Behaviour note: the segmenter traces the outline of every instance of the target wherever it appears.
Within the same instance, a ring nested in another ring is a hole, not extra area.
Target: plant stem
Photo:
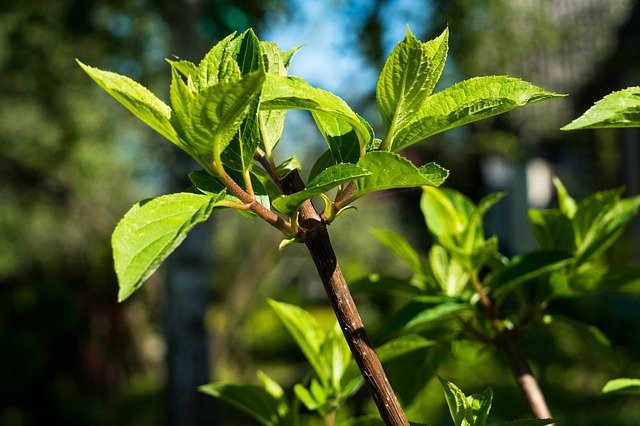
[[[480,301],[487,311],[487,315],[492,326],[497,332],[501,333],[499,339],[493,343],[505,356],[510,366],[517,383],[525,398],[534,417],[542,419],[551,418],[551,414],[541,389],[526,359],[520,351],[516,344],[515,331],[508,329],[501,331],[500,318],[495,305],[491,299],[474,271],[470,276],[473,287],[480,296]]]
[[[506,330],[501,337],[499,347],[506,357],[509,363],[517,383],[525,397],[532,413],[535,418],[550,418],[552,417],[544,396],[540,387],[530,368],[529,364],[520,351],[510,330]]]
[[[379,359],[369,341],[363,324],[354,301],[339,266],[325,225],[308,199],[299,209],[301,231],[303,235],[303,241],[308,248],[340,326],[364,380],[372,395],[383,421],[389,426],[409,426],[408,421],[388,380]],[[304,184],[295,170],[285,176],[280,183],[286,195],[303,190]]]

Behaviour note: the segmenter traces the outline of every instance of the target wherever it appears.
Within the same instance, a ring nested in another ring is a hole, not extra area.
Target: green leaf
[[[549,209],[547,210],[529,209],[528,214],[529,222],[534,235],[541,249],[563,251],[574,253],[576,249],[574,230],[570,219],[563,213],[558,210]]]
[[[415,114],[415,118],[400,131],[394,140],[391,150],[398,151],[428,137],[446,130],[500,114],[525,105],[552,98],[563,96],[555,93],[549,92],[522,80],[505,76],[486,76],[472,78],[456,84],[427,98]]]
[[[570,219],[574,217],[577,207],[575,200],[569,195],[564,185],[560,179],[556,177],[553,178],[553,183],[556,189],[558,200],[559,208],[562,213]]]
[[[482,394],[475,394],[467,397],[456,385],[438,376],[442,386],[446,401],[450,411],[451,416],[455,426],[485,426],[488,415],[491,408],[493,395],[491,388],[487,388]]]
[[[388,320],[386,327],[386,333],[410,332],[416,332],[430,328],[433,324],[451,317],[461,312],[473,309],[471,305],[459,299],[445,296],[418,296],[398,311],[393,317]]]
[[[231,47],[233,38],[235,37],[235,32],[228,36],[216,44],[202,59],[197,68],[197,72],[194,77],[193,82],[197,91],[201,91],[224,82],[238,81],[242,74],[238,65],[233,56]]]
[[[427,273],[423,262],[419,255],[402,235],[392,231],[386,230],[376,230],[373,233],[379,241],[385,245],[390,250],[411,269],[414,274],[425,277]]]
[[[350,108],[342,99],[331,93],[311,86],[302,79],[294,77],[287,77],[268,74],[264,86],[261,107],[262,111],[275,110],[303,109],[316,112],[320,111],[337,117],[348,123],[356,133],[362,151],[373,139],[373,131],[370,125]]]
[[[606,383],[602,390],[602,394],[623,394],[640,395],[640,379],[634,378],[619,378],[610,380]]]
[[[249,110],[249,106],[256,95],[260,92],[265,76],[261,70],[250,74],[237,81],[220,83],[202,90],[195,95],[186,113],[188,119],[182,124],[189,148],[196,153],[196,158],[204,168],[210,169],[213,161],[218,158],[229,144],[240,127]]]
[[[376,349],[376,352],[381,362],[384,363],[417,350],[433,346],[437,342],[425,338],[416,334],[408,334],[392,340],[388,342]]]
[[[369,176],[354,181],[356,192],[352,200],[372,192],[389,189],[428,186],[438,186],[444,182],[448,175],[448,171],[435,163],[429,163],[419,168],[415,166],[407,159],[393,153],[382,151],[371,151],[366,154],[358,161],[357,165],[370,172]]]
[[[326,364],[322,356],[321,349],[326,339],[326,333],[320,326],[310,313],[297,306],[283,303],[272,300],[267,301],[303,353],[324,385],[330,382],[330,376],[329,368]]]
[[[115,73],[98,69],[84,64],[77,59],[78,63],[87,74],[101,87],[137,117],[171,142],[184,149],[186,148],[171,124],[172,109],[151,92],[143,86],[129,78]]]
[[[471,215],[475,208],[474,204],[465,196],[459,192],[448,188],[433,188],[425,187],[421,198],[420,205],[427,227],[431,233],[441,241],[450,241],[453,243],[457,240],[457,236],[462,234],[467,227]]]
[[[157,269],[164,260],[184,239],[189,231],[197,224],[208,219],[215,205],[217,198],[213,196],[187,193],[178,193],[160,196],[154,199],[142,201],[131,208],[118,223],[112,235],[112,243],[114,263],[120,289],[117,299],[122,302],[141,286],[144,281]]]
[[[579,204],[573,220],[577,243],[577,251],[576,255],[578,264],[582,263],[599,255],[611,246],[619,237],[628,223],[636,216],[640,207],[640,196],[630,198],[622,200],[612,199],[605,193],[603,198],[596,197],[589,197]],[[602,209],[596,212],[598,208]]]
[[[548,418],[550,419],[522,419],[510,421],[503,423],[502,426],[542,426],[555,423],[559,423],[561,421]]]
[[[567,265],[573,260],[573,256],[569,253],[560,251],[537,251],[514,257],[503,269],[490,280],[485,280],[485,284],[490,288],[494,297],[498,300],[502,300],[517,287],[540,277],[561,269]]]
[[[216,383],[212,383],[198,387],[199,391],[220,399],[234,406],[252,417],[263,425],[270,426],[275,426],[279,424],[280,415],[279,413],[280,401],[262,387],[248,384],[242,385]]]
[[[230,48],[233,56],[243,76],[259,70],[264,70],[265,66],[263,62],[263,58],[261,50],[261,45],[253,30],[254,29],[248,29],[238,37],[234,39],[230,42]]]
[[[281,197],[273,201],[273,206],[283,213],[289,215],[293,215],[300,205],[306,200],[318,195],[343,183],[371,174],[370,172],[354,164],[344,163],[346,164],[337,164],[326,169],[309,182],[304,190],[290,195]]]
[[[399,130],[410,121],[423,103],[424,99],[430,95],[441,74],[446,57],[448,45],[448,29],[444,31],[440,36],[427,44],[418,41],[407,26],[407,33],[405,39],[395,47],[386,62],[380,75],[376,89],[376,97],[379,109],[389,133],[388,137],[390,141],[398,128]]]
[[[320,111],[312,111],[312,115],[318,128],[330,147],[334,163],[356,163],[360,156],[360,149],[358,139],[356,133],[348,122],[334,115]]]
[[[469,273],[458,260],[454,257],[443,247],[435,243],[430,250],[428,259],[429,261],[429,277],[436,283],[438,288],[446,295],[452,297],[458,297],[466,287],[469,281]]]
[[[544,324],[554,327],[565,333],[570,333],[577,337],[582,343],[583,350],[601,354],[603,358],[610,367],[615,367],[619,361],[619,357],[614,350],[608,337],[597,327],[593,325],[579,321],[569,317],[560,315],[545,315]],[[565,330],[560,329],[563,325]]]
[[[424,294],[424,289],[415,284],[413,280],[403,279],[387,276],[381,276],[377,274],[370,274],[365,277],[350,282],[349,287],[354,294],[381,294],[401,296],[414,296]]]
[[[615,267],[615,268],[607,271],[602,275],[596,288],[599,290],[622,292],[623,293],[640,293],[640,267]]]
[[[640,127],[640,86],[635,86],[609,94],[602,99],[598,101],[581,116],[560,129],[562,130],[569,130],[599,128],[613,128]]]

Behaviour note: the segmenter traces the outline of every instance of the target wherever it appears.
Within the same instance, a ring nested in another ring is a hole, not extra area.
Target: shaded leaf
[[[424,289],[414,283],[408,279],[403,279],[387,276],[381,276],[377,274],[371,274],[367,276],[350,282],[349,287],[354,294],[364,293],[365,294],[383,294],[401,296],[415,296],[424,293]]]
[[[392,340],[377,348],[376,352],[381,362],[384,363],[414,351],[432,346],[437,343],[435,341],[427,339],[417,334],[408,334],[410,335],[405,335]]]
[[[415,118],[400,131],[394,140],[391,150],[398,151],[428,137],[452,128],[497,115],[528,104],[556,97],[564,96],[546,91],[541,88],[522,80],[505,76],[486,76],[472,78],[456,84],[427,98],[416,113]]]
[[[280,401],[265,389],[259,386],[247,384],[241,385],[217,383],[213,383],[201,386],[200,385],[199,390],[204,393],[220,399],[232,405],[254,418],[263,425],[272,426],[278,425],[280,416],[279,411]]]
[[[160,265],[169,254],[183,241],[187,234],[195,225],[208,219],[215,205],[217,197],[213,196],[187,193],[178,193],[165,195],[152,199],[143,201],[133,206],[118,223],[112,235],[112,243],[114,263],[120,289],[118,295],[118,300],[123,301],[139,288],[142,284]]]
[[[442,296],[418,296],[402,308],[388,320],[386,327],[386,333],[392,333],[424,330],[428,328],[438,321],[449,318],[456,314],[464,311],[473,310],[473,307],[464,301],[452,297]]]
[[[572,224],[569,218],[564,214],[558,210],[549,209],[545,210],[529,209],[528,216],[531,228],[536,239],[541,249],[563,251],[574,253],[576,249],[574,232]]]
[[[581,116],[560,129],[562,130],[569,130],[599,128],[609,128],[640,127],[640,86],[635,86],[609,94],[602,99],[598,101]]]
[[[560,251],[537,251],[514,257],[504,268],[489,281],[485,280],[485,284],[490,288],[493,296],[499,301],[504,298],[511,292],[520,285],[555,271],[559,270],[567,265],[573,260],[573,256],[569,253]]]
[[[542,426],[550,424],[558,423],[562,422],[559,420],[555,420],[550,418],[548,419],[522,419],[510,421],[503,423],[502,426]]]
[[[423,277],[426,276],[426,269],[424,264],[418,253],[413,248],[403,236],[395,232],[387,230],[376,230],[373,233],[380,242],[382,243],[410,268],[413,273]]]
[[[343,163],[356,163],[360,156],[360,148],[357,135],[349,123],[335,115],[319,111],[312,111],[312,115],[318,128],[330,147],[331,152],[334,164]]]

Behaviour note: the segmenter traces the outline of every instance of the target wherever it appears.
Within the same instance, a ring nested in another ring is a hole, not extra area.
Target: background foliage
[[[446,134],[409,154],[419,163],[435,160],[452,171],[448,184],[477,201],[490,190],[509,189],[510,195],[488,216],[487,234],[498,233],[506,253],[530,244],[534,237],[523,235],[526,204],[549,203],[550,170],[559,175],[577,199],[596,189],[627,185],[626,197],[640,192],[638,130],[560,133],[557,129],[611,91],[637,84],[640,68],[637,47],[640,7],[637,2],[621,1],[616,8],[570,0],[531,11],[516,2],[424,1],[424,14],[402,1],[332,2],[321,14],[308,12],[301,1],[239,2],[213,0],[197,2],[149,1],[5,1],[0,6],[0,309],[0,425],[40,424],[44,421],[71,424],[161,424],[170,418],[164,411],[181,402],[164,399],[166,383],[163,272],[156,274],[142,296],[118,306],[108,238],[118,218],[138,199],[155,195],[173,182],[174,149],[159,141],[97,89],[75,65],[73,58],[132,76],[161,91],[168,77],[165,56],[198,57],[223,35],[252,25],[263,39],[282,37],[288,22],[318,31],[344,21],[354,30],[332,56],[336,66],[348,76],[352,65],[342,63],[343,57],[354,57],[360,75],[310,83],[336,91],[365,116],[374,95],[374,84],[353,85],[372,68],[379,71],[391,45],[401,39],[407,22],[422,41],[441,33],[444,22],[450,22],[453,63],[445,69],[446,85],[470,76],[508,72],[557,92],[571,93],[559,111],[548,111],[549,105]],[[328,329],[333,321],[322,292],[300,247],[277,253],[277,236],[268,227],[225,214],[223,225],[214,228],[210,301],[204,320],[211,339],[210,368],[212,378],[249,382],[259,367],[284,384],[293,384],[309,370],[305,361],[265,302],[267,297],[290,303],[303,303]],[[628,330],[639,321],[638,303],[599,296],[557,305],[601,328],[620,355],[614,362],[589,349],[589,345],[560,331],[540,330],[525,340],[524,351],[532,357],[554,411],[578,424],[626,424],[634,404],[632,397],[601,397],[599,391],[608,378],[639,375],[639,343]],[[371,271],[371,264],[380,270],[403,272],[401,265],[384,251],[372,234],[355,233],[354,229],[393,229],[408,237],[425,254],[429,242],[418,208],[419,190],[360,203],[358,216],[346,215],[330,229],[347,279],[354,280]],[[494,391],[492,416],[507,420],[526,412],[501,359],[461,342],[438,372],[469,393],[479,393],[490,383]],[[438,380],[431,380],[411,410],[425,412],[433,424],[447,415]],[[363,307],[366,322],[374,337],[395,308],[387,299],[372,296]],[[611,254],[612,262],[637,262],[639,238],[637,220]],[[207,424],[248,424],[248,419],[221,405],[208,414]],[[289,133],[289,141],[308,140],[299,151],[319,149],[319,134]],[[311,42],[295,59],[302,62],[325,48]],[[312,16],[322,16],[325,21],[311,25]],[[356,409],[366,410],[364,399],[356,401]],[[288,48],[302,41],[298,33]],[[527,19],[526,31],[515,31]],[[248,259],[238,256],[239,246]],[[540,192],[548,198],[531,198]]]

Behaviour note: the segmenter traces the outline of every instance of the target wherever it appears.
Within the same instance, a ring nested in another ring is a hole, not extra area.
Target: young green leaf
[[[84,64],[77,59],[78,63],[87,74],[101,87],[137,117],[174,144],[185,149],[184,143],[180,139],[177,133],[171,124],[172,112],[171,108],[158,98],[151,92],[143,86],[129,78],[115,73],[98,69]]]
[[[271,300],[267,301],[303,353],[324,385],[328,385],[330,381],[330,369],[322,356],[321,349],[326,339],[326,333],[309,312],[297,306]]]
[[[575,200],[570,196],[563,183],[558,177],[554,177],[553,180],[554,187],[555,187],[558,199],[559,209],[564,215],[571,219],[572,219],[575,214],[577,207]]]
[[[368,176],[354,181],[356,192],[350,202],[368,193],[389,189],[428,186],[440,186],[448,176],[448,171],[435,163],[430,163],[418,168],[405,158],[393,153],[382,151],[371,151],[366,154],[358,161],[357,165],[372,173]]]
[[[265,111],[274,110],[303,109],[311,111],[321,111],[335,116],[347,122],[356,132],[362,151],[373,139],[374,135],[371,126],[361,117],[357,114],[341,99],[332,93],[310,86],[302,79],[294,77],[287,77],[268,74],[264,86],[262,97],[261,110]]]
[[[388,322],[386,328],[386,333],[411,332],[418,332],[429,328],[436,322],[447,319],[461,312],[473,309],[471,305],[459,299],[445,296],[418,296],[405,306],[398,311]]]
[[[405,238],[401,235],[392,231],[384,230],[377,230],[373,232],[377,239],[390,250],[411,269],[414,274],[424,278],[427,274],[425,266],[419,255],[413,248]]]
[[[242,74],[240,68],[233,55],[230,47],[235,36],[235,32],[228,36],[219,42],[206,54],[198,65],[194,80],[194,84],[198,92],[223,82],[229,82],[239,80]]]
[[[370,275],[351,281],[349,285],[350,290],[355,294],[361,293],[366,294],[381,294],[398,296],[413,297],[424,293],[425,289],[414,280],[410,279],[404,279],[388,276],[381,276],[377,274],[369,274]]]
[[[239,385],[219,383],[212,383],[206,385],[200,386],[199,390],[204,393],[220,399],[232,405],[254,418],[261,424],[267,426],[276,426],[280,424],[280,401],[276,398],[264,388],[256,385]]]
[[[455,426],[485,426],[488,415],[491,408],[493,395],[491,388],[487,388],[482,394],[476,394],[467,396],[454,384],[438,376],[444,391],[445,399],[449,408]]]
[[[609,381],[605,384],[602,390],[602,394],[625,394],[640,395],[640,379],[636,378],[617,378]]]
[[[123,301],[139,288],[142,284],[160,265],[169,254],[180,244],[187,234],[195,225],[208,219],[217,201],[217,196],[183,193],[165,195],[152,199],[143,201],[133,206],[118,223],[112,235],[112,244],[115,269],[120,287],[118,300]]]
[[[441,241],[449,240],[453,242],[460,235],[465,231],[469,222],[469,219],[475,209],[474,204],[465,196],[459,192],[448,188],[436,188],[424,187],[420,205],[428,230]]]
[[[541,88],[519,79],[505,76],[486,76],[472,78],[456,84],[442,91],[429,96],[414,115],[414,119],[400,130],[390,147],[391,151],[398,151],[428,137],[446,130],[500,114],[525,105],[557,97],[564,96],[559,94],[546,91]]]
[[[619,237],[628,223],[636,216],[640,207],[640,196],[625,199],[606,202],[605,199],[610,199],[605,195],[604,200],[597,197],[589,197],[586,203],[580,202],[574,218],[574,226],[576,230],[577,244],[577,262],[582,263],[600,254],[610,247]],[[601,212],[594,211],[600,206]]]
[[[558,210],[550,209],[544,210],[530,209],[528,215],[530,226],[537,241],[541,249],[546,250],[550,250],[565,251],[570,253],[574,253],[576,249],[575,235],[571,221],[566,215]]]
[[[376,89],[376,98],[381,115],[388,130],[387,140],[391,141],[397,130],[403,128],[407,122],[412,120],[413,116],[423,103],[424,99],[430,95],[441,74],[446,57],[448,45],[448,29],[444,31],[440,36],[428,43],[418,41],[407,26],[407,33],[405,39],[395,47],[386,62],[379,78]],[[383,150],[389,148],[383,143]]]
[[[221,83],[207,88],[197,93],[189,106],[183,128],[189,148],[197,153],[196,159],[208,170],[229,144],[240,127],[249,109],[249,106],[256,95],[260,92],[265,76],[261,70],[247,75],[238,81]]]
[[[334,115],[320,111],[312,111],[312,115],[318,128],[328,144],[335,164],[342,163],[356,163],[360,156],[360,149],[357,135],[351,126],[344,120]]]
[[[353,164],[345,163],[343,164],[337,164],[326,169],[309,182],[304,190],[293,194],[275,199],[272,204],[276,208],[281,212],[289,215],[293,215],[299,206],[306,200],[316,196],[343,183],[372,174],[365,169]]]
[[[570,123],[561,128],[561,130],[569,130],[599,128],[611,128],[640,127],[640,86],[635,86],[609,94],[602,99],[598,101],[581,116]]]
[[[572,253],[553,251],[537,251],[514,257],[509,264],[490,280],[486,280],[485,284],[492,289],[493,297],[497,300],[502,300],[517,287],[532,280],[542,276],[561,269],[573,261]]]
[[[452,297],[458,297],[466,287],[469,281],[469,274],[462,264],[443,247],[434,243],[429,253],[429,272],[428,277],[436,283],[435,287],[441,290],[443,294]]]
[[[437,342],[425,338],[425,337],[415,334],[410,334],[401,336],[386,343],[376,349],[376,352],[381,362],[385,363],[396,358],[417,350],[433,346]]]
[[[554,419],[548,418],[550,419],[522,419],[505,422],[500,426],[542,426],[557,423],[560,421]]]

